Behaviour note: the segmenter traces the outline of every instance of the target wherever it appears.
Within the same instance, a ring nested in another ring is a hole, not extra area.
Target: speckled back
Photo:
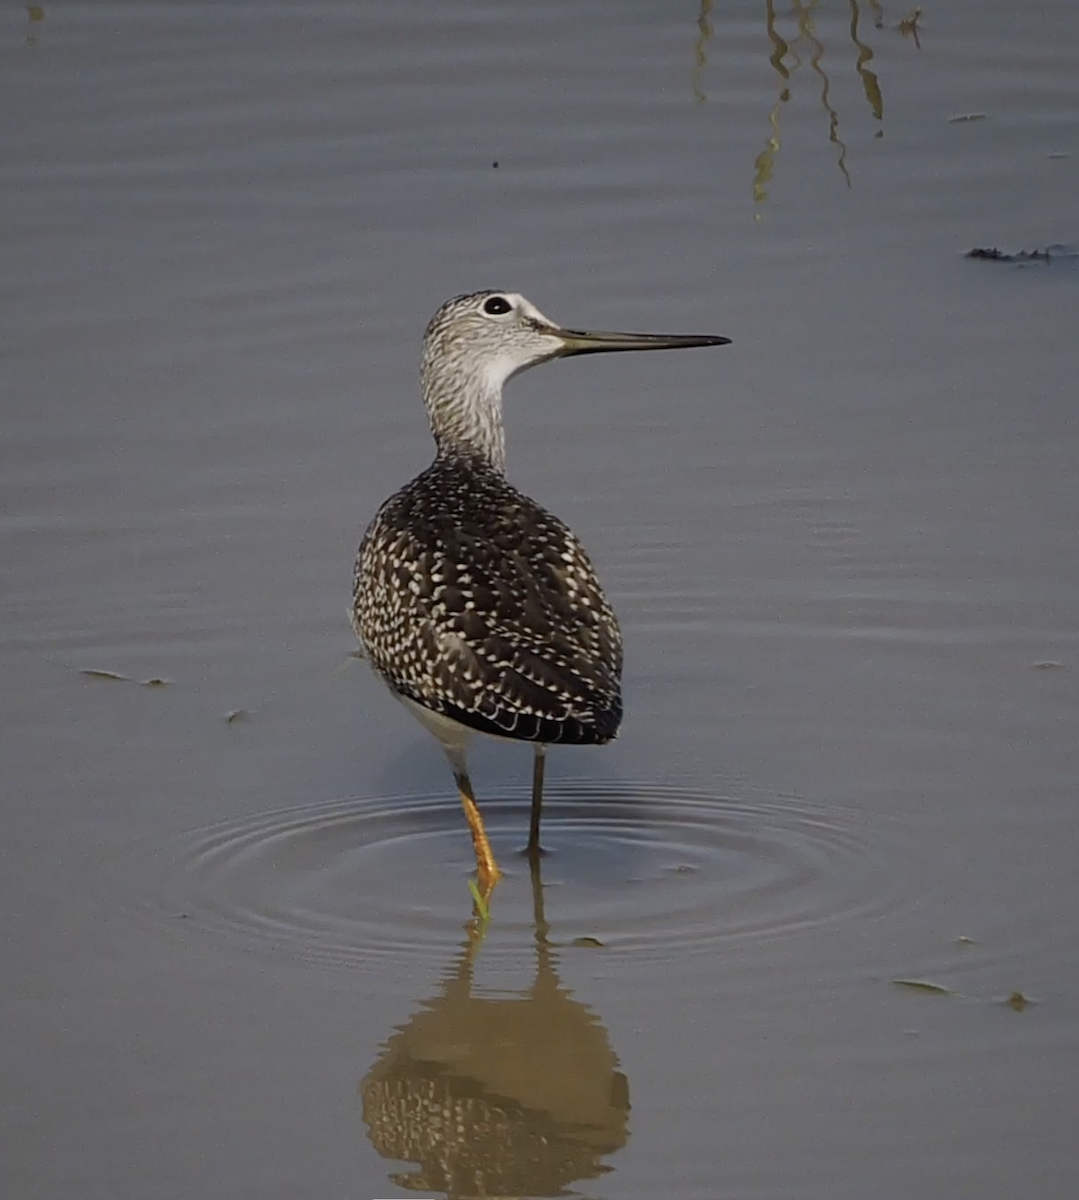
[[[396,692],[474,729],[506,737],[551,743],[597,744],[615,737],[621,718],[622,641],[617,621],[580,543],[566,525],[510,485],[498,469],[482,459],[442,457],[383,505],[366,532],[358,555],[354,585],[354,623],[373,666]]]

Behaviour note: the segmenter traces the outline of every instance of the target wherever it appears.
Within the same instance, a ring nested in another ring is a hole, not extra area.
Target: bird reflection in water
[[[390,1182],[408,1191],[443,1192],[449,1197],[561,1196],[573,1182],[596,1178],[614,1168],[600,1160],[620,1149],[628,1138],[629,1088],[599,1018],[560,984],[544,914],[539,860],[532,871],[536,965],[532,986],[516,996],[473,996],[473,971],[483,940],[481,923],[470,923],[468,938],[436,996],[394,1033],[361,1084],[362,1114],[372,1144],[383,1157],[417,1164],[417,1170],[391,1174]]]

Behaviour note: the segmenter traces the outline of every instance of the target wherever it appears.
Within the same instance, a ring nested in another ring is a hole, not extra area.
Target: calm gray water
[[[0,498],[2,723],[0,1193],[21,1198],[532,1196],[1071,1200],[1079,1172],[1079,899],[1076,894],[1079,679],[1079,270],[1066,250],[1079,242],[1079,11],[1071,2],[929,4],[912,30],[890,3],[740,4],[447,1],[437,4],[11,4],[0,10]],[[567,325],[727,334],[719,351],[554,363],[512,383],[507,399],[511,478],[579,530],[621,616],[627,644],[626,725],[610,749],[553,752],[543,880],[512,855],[527,835],[528,750],[479,747],[473,773],[498,854],[510,868],[484,939],[469,922],[471,849],[442,755],[357,662],[345,612],[355,545],[370,514],[431,456],[415,375],[421,329],[444,297],[484,285],[516,289]],[[1060,244],[1049,264],[970,261],[974,246],[1014,253]]]

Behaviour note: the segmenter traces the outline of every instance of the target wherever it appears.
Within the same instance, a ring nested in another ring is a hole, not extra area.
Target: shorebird
[[[475,851],[478,885],[488,897],[500,876],[470,780],[465,751],[476,733],[533,743],[534,752],[528,855],[540,855],[540,824],[545,756],[549,743],[604,744],[616,736],[621,720],[622,639],[617,620],[580,541],[564,523],[506,481],[502,386],[520,371],[551,359],[586,354],[728,345],[728,337],[576,331],[559,327],[518,293],[487,290],[455,297],[441,306],[425,330],[422,360],[422,393],[437,451],[432,464],[382,505],[363,536],[354,572],[352,621],[370,664],[392,692],[439,741],[452,768]]]

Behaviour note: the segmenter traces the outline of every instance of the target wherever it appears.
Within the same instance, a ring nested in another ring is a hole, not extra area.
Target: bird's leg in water
[[[531,860],[543,853],[540,843],[540,825],[546,751],[547,747],[542,743],[535,743],[533,780],[529,838],[526,852]]]
[[[475,799],[463,751],[447,751],[472,839],[477,865],[477,881],[485,898],[490,895],[502,874],[495,860],[478,806]]]

